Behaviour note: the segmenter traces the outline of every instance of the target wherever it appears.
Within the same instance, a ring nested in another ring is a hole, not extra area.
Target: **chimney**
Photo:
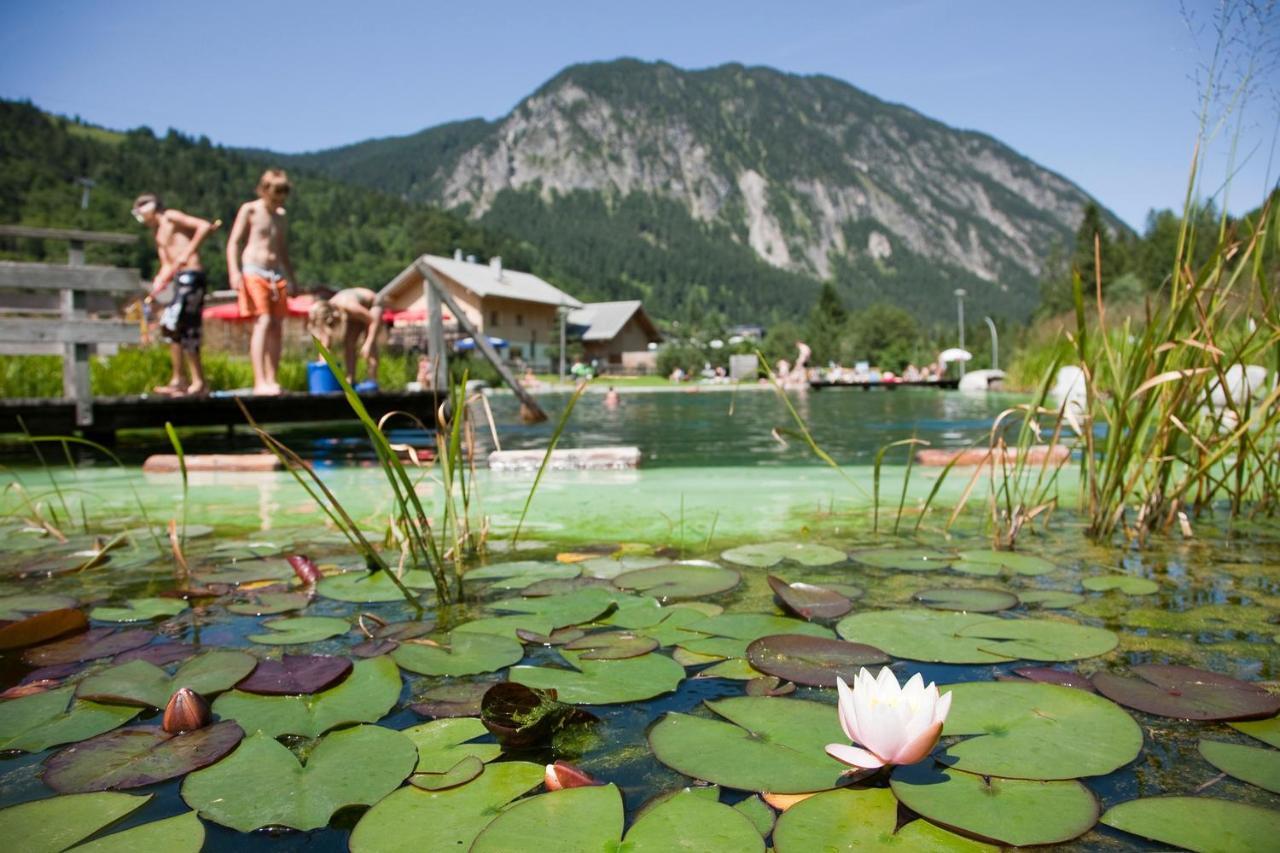
[[[476,257],[473,253],[466,256],[466,262],[470,264],[476,264]]]
[[[462,262],[464,258],[463,257],[463,251],[459,248],[455,248],[453,255],[453,260],[457,262]]]
[[[500,256],[494,256],[488,261],[492,272],[497,279],[501,281],[503,278],[502,260]]]

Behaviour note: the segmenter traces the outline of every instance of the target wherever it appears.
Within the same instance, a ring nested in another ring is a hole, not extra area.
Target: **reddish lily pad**
[[[490,685],[483,696],[481,704],[481,722],[506,748],[520,748],[538,745],[548,745],[555,734],[567,727],[595,722],[597,718],[590,713],[558,701],[556,691],[531,688],[519,683],[507,681]]]
[[[191,644],[181,643],[164,643],[129,650],[113,657],[112,664],[122,664],[137,660],[141,660],[161,667],[187,659],[195,655],[200,649]]]
[[[653,638],[626,631],[606,631],[583,636],[565,644],[564,649],[572,651],[582,651],[581,660],[614,660],[637,657],[659,648],[659,642]]]
[[[767,582],[787,610],[805,619],[832,619],[841,617],[852,610],[853,604],[848,598],[838,592],[826,587],[800,582],[789,583],[775,576],[770,575]]]
[[[950,588],[925,590],[914,594],[914,599],[933,609],[981,613],[996,612],[1012,608],[1019,603],[1019,599],[1013,594],[1003,590],[976,588]]]
[[[94,660],[111,656],[146,645],[155,637],[154,633],[146,629],[119,630],[110,628],[97,628],[69,638],[28,650],[23,655],[23,661],[34,666],[45,666]]]
[[[630,571],[618,575],[613,582],[620,589],[640,592],[663,601],[702,598],[731,590],[739,584],[742,576],[735,570],[711,564],[674,564]]]
[[[1075,672],[1067,671],[1046,667],[1020,667],[1012,671],[1022,679],[1068,687],[1084,690],[1092,693],[1097,692],[1088,677]]]
[[[756,670],[803,685],[834,687],[839,676],[851,682],[862,667],[888,663],[890,659],[885,653],[871,646],[839,640],[795,634],[783,634],[763,637],[751,643],[747,648],[747,659]]]
[[[1091,680],[1100,693],[1125,706],[1159,716],[1200,721],[1224,721],[1258,719],[1275,715],[1280,709],[1280,695],[1272,694],[1257,685],[1214,673],[1185,666],[1146,664],[1132,667],[1132,672],[1139,678],[1128,678],[1105,672],[1096,673]]]
[[[74,633],[85,631],[88,627],[88,620],[80,609],[64,608],[40,613],[0,627],[0,650],[20,648],[36,645]]]
[[[179,777],[214,763],[234,749],[244,737],[244,731],[234,721],[225,721],[178,735],[171,735],[159,728],[145,727],[114,731],[61,750],[46,760],[42,780],[59,793],[75,793],[136,788]]]
[[[352,662],[346,657],[321,655],[285,655],[279,660],[262,660],[248,676],[235,685],[237,689],[250,693],[265,695],[290,695],[315,693],[336,685],[352,671]]]

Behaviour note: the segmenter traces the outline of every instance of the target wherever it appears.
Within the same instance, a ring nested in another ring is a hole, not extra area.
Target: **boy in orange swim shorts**
[[[257,186],[258,198],[241,206],[227,242],[227,263],[231,287],[237,291],[241,316],[255,318],[250,348],[255,394],[279,394],[281,390],[276,377],[281,355],[284,319],[287,314],[287,297],[293,294],[296,277],[288,254],[286,212],[283,204],[291,189],[286,173],[279,169],[268,169],[261,177]]]

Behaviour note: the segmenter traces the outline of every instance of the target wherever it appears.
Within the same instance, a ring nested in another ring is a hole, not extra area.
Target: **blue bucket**
[[[310,394],[326,394],[340,392],[342,388],[338,380],[325,361],[319,361],[307,363],[308,381],[308,386]]]

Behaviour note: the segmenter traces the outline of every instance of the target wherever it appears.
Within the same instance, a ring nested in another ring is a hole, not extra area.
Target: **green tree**
[[[833,284],[825,281],[820,290],[814,306],[810,312],[804,332],[806,341],[812,348],[814,364],[823,364],[838,357],[841,339],[847,332],[848,313]]]
[[[914,316],[903,309],[880,301],[855,314],[850,324],[858,360],[866,360],[884,369],[900,372],[908,363],[917,360],[917,351],[920,347],[921,330]]]

